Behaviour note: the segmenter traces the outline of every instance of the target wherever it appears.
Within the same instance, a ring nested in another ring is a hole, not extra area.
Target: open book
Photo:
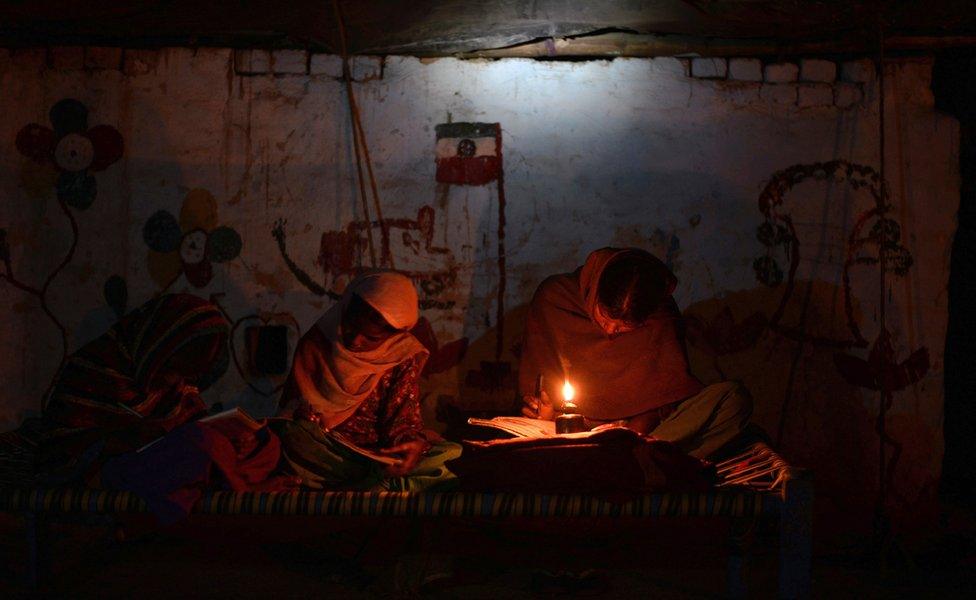
[[[334,440],[348,449],[362,456],[386,465],[394,465],[399,463],[401,459],[395,456],[384,455],[362,447],[358,445],[343,435],[335,431],[331,431],[327,434]]]
[[[204,423],[216,430],[227,438],[232,440],[245,438],[252,435],[264,426],[263,422],[255,419],[238,406],[200,419],[197,423]],[[163,439],[165,435],[155,439],[136,450],[137,453],[142,452]]]
[[[548,437],[556,435],[555,422],[525,417],[509,416],[501,416],[490,419],[470,418],[466,422],[471,425],[493,428],[503,431],[517,437]]]
[[[198,423],[204,423],[218,431],[226,437],[230,439],[238,439],[251,435],[263,427],[263,423],[253,418],[249,414],[239,407],[235,407],[216,414],[199,419]]]

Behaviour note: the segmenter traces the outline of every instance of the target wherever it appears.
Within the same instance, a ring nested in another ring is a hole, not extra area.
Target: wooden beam
[[[615,32],[597,35],[561,38],[548,38],[514,46],[453,54],[459,58],[519,58],[551,59],[676,56],[791,56],[837,54],[855,54],[877,51],[874,42],[861,36],[827,40],[793,41],[765,39],[727,39],[664,35],[646,35]],[[886,51],[927,51],[955,47],[976,46],[976,36],[898,36],[885,39]]]

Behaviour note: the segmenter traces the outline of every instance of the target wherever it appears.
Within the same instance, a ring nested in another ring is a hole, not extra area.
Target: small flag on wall
[[[501,172],[500,124],[496,123],[458,123],[440,124],[436,126],[436,182],[460,185],[482,185],[498,179]]]

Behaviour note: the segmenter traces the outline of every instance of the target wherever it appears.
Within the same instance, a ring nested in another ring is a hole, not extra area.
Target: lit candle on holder
[[[555,418],[555,427],[557,433],[572,433],[581,432],[586,430],[585,421],[583,415],[576,413],[577,406],[574,401],[575,395],[575,388],[566,380],[562,389],[563,401],[562,413]]]

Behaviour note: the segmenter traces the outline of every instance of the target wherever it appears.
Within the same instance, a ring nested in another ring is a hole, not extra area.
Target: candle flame
[[[563,385],[562,392],[564,399],[566,403],[571,403],[575,396],[575,390],[573,386],[566,380]]]

